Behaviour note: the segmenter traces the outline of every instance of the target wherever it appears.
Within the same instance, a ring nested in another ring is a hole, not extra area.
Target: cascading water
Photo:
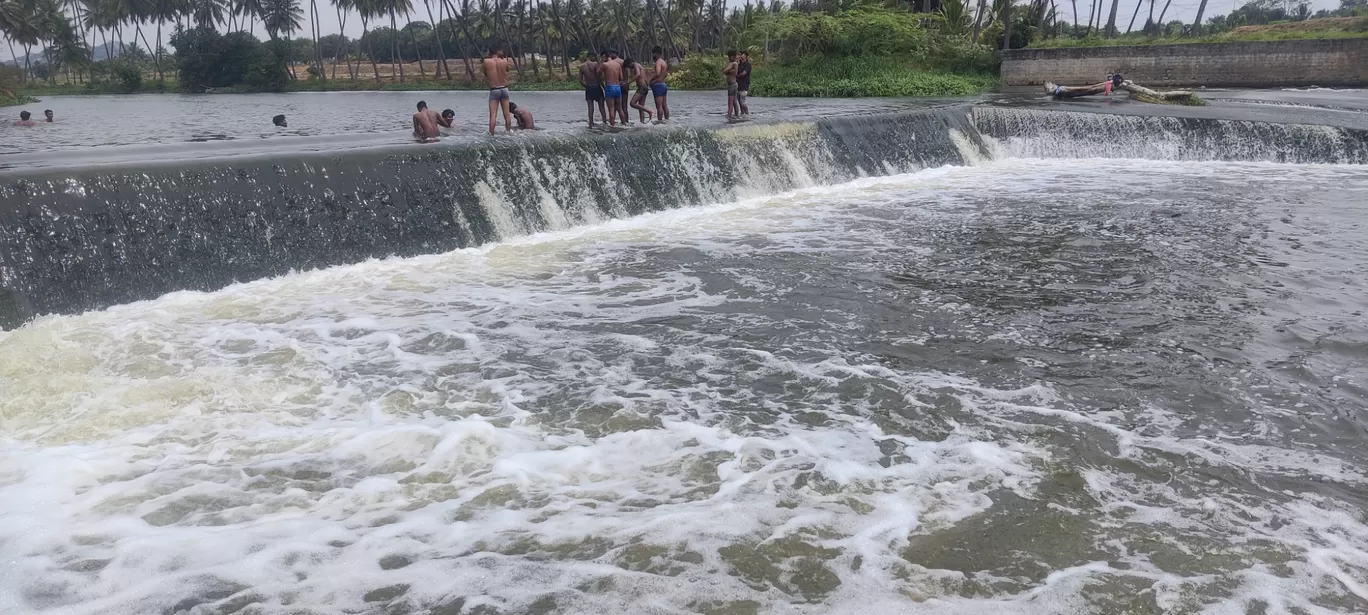
[[[121,167],[49,172],[6,178],[0,184],[0,254],[1,326],[13,326],[32,314],[67,313],[153,297],[176,290],[212,290],[233,282],[382,257],[432,253],[670,208],[723,202],[872,175],[886,175],[983,157],[963,107],[865,118],[840,118],[813,123],[762,125],[723,131],[684,130],[586,138],[547,138],[445,148],[415,146],[396,150],[146,167]]]
[[[993,107],[978,107],[973,111],[974,125],[983,134],[1000,142],[1000,154],[1029,158],[1124,158],[1158,160],[1224,161],[1300,163],[1368,164],[1368,131],[1320,125],[1271,123],[1220,119],[1092,113]]]

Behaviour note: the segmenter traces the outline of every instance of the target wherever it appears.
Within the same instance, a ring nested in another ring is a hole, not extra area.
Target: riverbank
[[[818,57],[793,64],[760,64],[755,67],[751,94],[762,97],[939,97],[971,95],[998,90],[997,76],[986,72],[951,72],[920,69],[899,58],[840,58]],[[411,78],[403,82],[388,80],[377,81],[364,73],[355,80],[347,78],[288,82],[282,92],[433,91],[478,91],[488,88],[482,81],[471,81],[458,71],[456,80]],[[671,74],[670,85],[674,91],[705,91],[725,88],[725,81],[721,74],[722,60],[720,56],[697,56],[686,61]],[[31,96],[184,93],[175,80],[169,79],[163,84],[144,79],[143,86],[133,91],[112,85],[72,84],[66,85],[36,84],[22,88],[21,93]],[[528,92],[545,91],[577,91],[582,88],[577,81],[565,80],[561,74],[528,76],[511,84],[515,90]],[[202,92],[245,94],[262,93],[245,85]]]

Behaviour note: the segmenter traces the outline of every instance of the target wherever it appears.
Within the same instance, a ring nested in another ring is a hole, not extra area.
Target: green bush
[[[667,82],[671,88],[700,90],[705,89],[716,89],[724,87],[726,83],[725,77],[722,72],[726,65],[726,58],[719,55],[691,54],[682,61],[680,65],[671,71],[667,78]]]
[[[798,97],[892,97],[915,96],[962,96],[980,93],[997,87],[996,79],[986,75],[969,75],[922,71],[914,69],[905,57],[848,58],[814,57],[792,65],[756,67],[752,78],[751,93],[757,96]]]
[[[132,93],[141,89],[143,80],[142,70],[136,63],[114,61],[110,68],[110,73],[113,79],[113,86],[122,93]]]

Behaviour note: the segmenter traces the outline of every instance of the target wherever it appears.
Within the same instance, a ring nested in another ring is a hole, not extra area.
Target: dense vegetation
[[[860,67],[831,73],[837,81],[862,81],[858,87],[838,84],[835,90],[874,94],[949,93],[992,86],[983,78],[952,80],[944,73],[991,73],[997,64],[992,26],[1002,4],[986,7],[975,21],[963,0],[905,0],[907,5],[860,0],[797,0],[790,6],[781,1],[729,8],[725,0],[428,0],[329,0],[331,5],[314,0],[303,6],[300,0],[0,0],[0,32],[21,61],[21,77],[31,92],[44,80],[47,88],[74,87],[97,91],[133,91],[141,89],[242,90],[400,88],[411,82],[462,87],[480,81],[478,60],[491,45],[503,46],[515,60],[519,83],[572,88],[578,61],[609,46],[646,61],[655,45],[664,48],[672,63],[684,63],[678,85],[698,81],[700,88],[718,84],[721,74],[690,73],[689,66],[719,68],[707,60],[732,47],[750,50],[758,63],[781,73],[792,69],[795,78],[764,82],[771,93],[821,93],[804,84],[808,66],[825,65],[814,58],[880,58],[871,62],[837,62],[838,67]],[[357,38],[320,32],[314,25],[321,10],[335,10],[341,23],[359,19],[363,34]]]

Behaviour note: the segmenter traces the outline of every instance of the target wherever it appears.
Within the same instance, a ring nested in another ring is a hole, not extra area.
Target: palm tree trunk
[[[1077,36],[1076,29],[1078,22],[1077,0],[1071,0],[1072,4],[1073,22],[1073,27],[1070,33],[1071,36]]]
[[[559,0],[551,0],[553,22],[561,37],[563,53],[563,67],[567,81],[572,78],[569,62],[569,43],[567,37],[567,32],[561,20],[559,6]]]
[[[1140,8],[1143,4],[1143,0],[1137,0],[1137,4],[1131,20],[1126,31],[1126,34],[1130,34],[1133,28],[1135,22],[1138,16],[1138,12]]]
[[[1012,16],[1011,14],[1012,0],[1005,0],[1003,9],[1004,31],[1004,38],[1002,48],[1004,50],[1010,49],[1012,28]]]
[[[153,54],[158,77],[159,86],[164,86],[164,75],[162,71],[160,60],[161,60],[161,37],[162,21],[158,18],[156,35],[159,42],[157,48],[153,50]]]
[[[452,78],[447,61],[440,34],[440,23],[434,19],[429,0],[423,0],[429,19],[433,26],[432,30],[434,39],[436,43],[439,56],[439,64],[437,70],[437,77],[440,78],[442,71],[446,71],[446,78],[449,82]],[[439,5],[439,13],[441,7]]]
[[[404,67],[403,59],[400,55],[398,42],[399,38],[399,33],[397,29],[397,18],[396,11],[391,8],[391,25],[392,33],[391,37],[392,45],[392,60],[397,69],[398,79],[401,83],[405,81]]]
[[[332,78],[336,80],[336,73],[338,58],[342,51],[346,43],[345,34],[345,17],[341,7],[335,5],[339,23],[339,40],[334,52],[332,67]],[[351,67],[349,56],[347,59],[349,72]],[[353,81],[356,81],[354,72],[351,76]]]
[[[311,32],[314,44],[314,58],[315,64],[318,70],[320,80],[326,82],[328,78],[326,70],[323,64],[323,53],[319,44],[320,32],[320,15],[317,8],[317,0],[310,0],[311,10]]]
[[[381,80],[374,50],[373,40],[368,35],[368,19],[363,11],[361,18],[363,22],[363,40],[367,43],[368,55],[373,68],[375,82],[380,84]]]
[[[1161,11],[1159,19],[1156,23],[1159,27],[1160,32],[1162,33],[1164,29],[1163,24],[1164,15],[1165,15],[1168,9],[1171,4],[1172,0],[1166,0],[1165,7]]]
[[[409,23],[406,27],[409,31],[415,48],[415,53],[417,57],[420,68],[420,76],[422,80],[426,80],[426,74],[420,47],[414,30],[411,26],[413,22],[405,16]]]
[[[1119,0],[1112,0],[1112,3],[1105,31],[1107,38],[1114,38],[1116,35],[1118,30],[1116,21],[1119,5]]]
[[[1202,0],[1199,7],[1193,26],[1192,31],[1193,36],[1198,36],[1201,32],[1201,26],[1202,20],[1207,4],[1207,0]]]
[[[973,43],[978,43],[979,38],[981,31],[982,21],[986,8],[986,0],[979,0],[978,6],[973,28],[972,39]]]
[[[478,50],[478,46],[468,27],[465,14],[456,11],[454,5],[450,4],[450,0],[441,0],[447,3],[447,10],[451,17],[453,24],[459,24],[462,33],[470,44]],[[457,41],[459,50],[469,79],[472,84],[476,83],[476,79],[470,57],[465,48],[453,30],[453,38]]]

